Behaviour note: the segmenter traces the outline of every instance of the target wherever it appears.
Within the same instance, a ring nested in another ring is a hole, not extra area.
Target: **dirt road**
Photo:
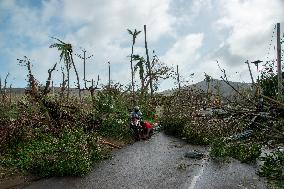
[[[230,163],[218,163],[211,160],[207,157],[199,160],[185,157],[185,153],[197,150],[206,154],[208,153],[206,148],[198,146],[189,145],[181,140],[167,136],[161,132],[152,137],[149,141],[143,141],[137,142],[113,153],[113,158],[102,162],[96,165],[90,174],[82,178],[74,177],[52,178],[38,181],[31,184],[27,189],[79,189],[83,188],[94,189],[96,188],[105,189],[127,188],[132,189],[141,188],[158,189],[162,188],[199,189],[211,189],[216,188],[221,189],[238,188],[266,188],[263,180],[258,178],[255,174],[255,168],[244,164],[240,164],[237,160]]]

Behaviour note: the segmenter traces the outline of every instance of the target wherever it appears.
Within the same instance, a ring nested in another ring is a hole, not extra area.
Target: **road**
[[[143,188],[154,189],[167,188],[171,189],[175,188],[186,189],[207,189],[254,188],[262,189],[266,188],[264,180],[257,177],[254,167],[245,164],[241,164],[237,161],[233,160],[229,163],[220,162],[216,162],[207,157],[199,160],[188,158],[184,156],[186,152],[190,152],[194,150],[207,154],[208,148],[186,144],[184,141],[168,136],[163,133],[158,133],[149,140],[137,142],[122,149],[114,151],[112,158],[97,164],[91,173],[83,177],[58,177],[40,180],[31,184],[27,189],[77,189],[81,188],[92,189],[118,189],[122,188],[137,189]]]

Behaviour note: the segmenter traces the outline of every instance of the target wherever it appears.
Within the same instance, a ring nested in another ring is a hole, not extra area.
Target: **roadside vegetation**
[[[210,146],[210,157],[226,158],[231,157],[239,160],[243,163],[256,163],[256,161],[263,161],[258,172],[260,176],[264,176],[276,184],[279,188],[283,188],[283,180],[284,168],[283,164],[284,146],[284,127],[283,110],[284,112],[283,98],[278,98],[276,92],[271,92],[277,90],[277,77],[268,64],[268,69],[263,69],[260,79],[257,84],[253,85],[248,89],[241,89],[234,86],[228,81],[225,70],[222,70],[224,74],[220,79],[231,87],[237,94],[229,97],[223,96],[218,89],[218,85],[214,86],[209,85],[211,78],[205,73],[205,80],[207,84],[207,89],[203,90],[199,90],[191,86],[186,86],[181,89],[177,90],[171,95],[164,98],[163,107],[163,115],[161,122],[166,133],[172,135],[182,138],[192,144],[205,145]]]
[[[275,91],[277,83],[276,76],[270,67],[262,72],[259,81],[248,88],[242,89],[233,85],[228,81],[225,70],[220,69],[224,74],[220,77],[224,83],[233,89],[234,94],[225,97],[220,90],[220,82],[212,86],[213,79],[205,73],[206,89],[202,90],[191,86],[181,86],[181,81],[179,73],[161,62],[155,53],[149,54],[146,36],[146,26],[144,26],[145,42],[145,55],[135,54],[134,48],[136,39],[142,31],[127,30],[131,38],[131,46],[129,72],[132,78],[130,84],[123,85],[109,80],[107,85],[99,84],[99,79],[90,78],[88,85],[84,76],[83,85],[75,63],[73,59],[73,50],[72,45],[54,37],[56,42],[49,47],[60,52],[59,63],[54,64],[48,71],[48,77],[43,84],[38,81],[32,70],[32,62],[26,57],[17,60],[27,73],[27,85],[25,94],[15,99],[9,96],[9,88],[7,82],[8,74],[0,85],[0,178],[7,176],[9,171],[17,173],[36,175],[40,177],[63,176],[67,175],[80,176],[87,174],[95,163],[110,156],[112,148],[119,148],[123,145],[134,142],[132,133],[129,127],[129,113],[135,105],[139,105],[143,114],[143,118],[153,123],[160,122],[165,133],[184,139],[188,142],[193,144],[210,146],[210,156],[226,158],[230,157],[235,158],[244,163],[253,163],[260,159],[264,162],[258,173],[276,183],[278,187],[283,187],[283,171],[284,112],[284,98],[278,98]],[[168,95],[157,93],[159,82],[172,77],[177,80],[178,88],[173,90]],[[52,93],[52,73],[61,69],[62,80],[58,91]],[[272,154],[261,157],[262,151],[267,148]],[[71,86],[72,81],[72,72],[75,76],[75,88]],[[135,75],[138,79],[135,83]]]
[[[54,37],[55,43],[49,47],[59,51],[60,55],[60,62],[55,64],[48,71],[48,77],[43,85],[38,81],[33,71],[32,63],[28,57],[17,59],[19,64],[27,72],[27,86],[24,95],[13,98],[9,92],[8,81],[9,73],[5,78],[4,82],[0,82],[0,162],[0,180],[15,174],[32,174],[40,177],[63,176],[69,175],[76,176],[82,176],[89,172],[96,162],[109,157],[113,148],[120,148],[126,144],[134,142],[132,132],[129,127],[129,114],[135,105],[139,105],[144,115],[144,119],[154,123],[155,108],[158,95],[149,93],[156,91],[160,79],[167,78],[171,69],[161,62],[155,54],[149,58],[148,46],[145,46],[147,59],[140,55],[134,54],[135,39],[140,32],[136,31],[135,35],[132,40],[131,65],[130,73],[134,76],[139,75],[140,83],[124,85],[109,80],[108,85],[99,84],[99,75],[97,80],[91,78],[91,84],[87,83],[84,75],[83,85],[75,63],[73,59],[73,46],[72,45]],[[54,93],[52,81],[53,73],[61,68],[62,78],[60,86]],[[73,81],[71,77],[72,71],[75,76],[75,88],[70,88]],[[146,34],[146,25],[143,30]],[[151,78],[149,72],[149,67],[151,71]],[[147,43],[145,35],[145,44]]]

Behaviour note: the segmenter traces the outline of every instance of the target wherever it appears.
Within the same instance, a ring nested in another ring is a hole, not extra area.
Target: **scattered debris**
[[[201,159],[205,157],[205,154],[197,151],[196,150],[194,151],[185,153],[184,157],[194,159]]]
[[[240,133],[238,133],[229,137],[229,139],[234,140],[243,140],[248,138],[252,135],[253,131],[254,130],[246,130]]]

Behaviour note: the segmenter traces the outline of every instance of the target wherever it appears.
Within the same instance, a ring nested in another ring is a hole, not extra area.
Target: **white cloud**
[[[270,1],[266,0],[253,0],[247,1],[239,0],[227,1],[223,0],[220,4],[221,4],[220,10],[221,12],[222,18],[217,21],[218,27],[225,29],[231,29],[229,36],[226,41],[229,45],[229,50],[232,55],[236,55],[250,59],[255,60],[253,59],[264,58],[272,33],[273,28],[276,23],[280,22],[284,23],[284,13],[283,11],[284,5],[283,1],[279,0]]]
[[[85,25],[78,31],[78,35],[82,41],[87,36],[89,40],[93,41],[95,43],[102,40],[107,42],[117,38],[121,37],[123,33],[126,33],[126,27],[131,29],[136,28],[143,30],[143,25],[146,24],[150,34],[149,36],[149,40],[156,40],[163,35],[168,34],[173,31],[172,25],[176,19],[168,13],[169,5],[170,0],[149,0],[145,1],[123,0],[119,1],[113,0],[103,1],[85,0],[84,3],[76,0],[64,0],[63,19],[68,23],[72,24]]]
[[[191,65],[195,63],[199,57],[197,50],[202,47],[203,39],[203,35],[202,33],[199,33],[195,34],[189,34],[186,36],[178,39],[174,45],[166,52],[165,56],[162,57],[163,61],[170,65],[174,64],[174,65],[178,64],[182,67],[187,67],[185,66]]]
[[[86,48],[90,53],[95,55],[91,61],[94,63],[88,65],[88,76],[95,77],[100,73],[102,80],[107,81],[107,69],[106,62],[111,60],[113,68],[112,73],[112,78],[121,82],[127,82],[129,79],[129,60],[127,57],[130,53],[131,38],[126,31],[126,28],[143,30],[143,24],[147,25],[147,36],[149,43],[156,41],[162,36],[170,34],[173,30],[172,25],[176,19],[168,13],[169,5],[170,0],[149,0],[141,2],[131,0],[115,1],[100,1],[86,0],[83,2],[75,0],[61,1],[52,0],[48,1],[43,1],[40,7],[35,7],[28,5],[20,5],[15,1],[6,0],[0,3],[0,9],[10,12],[9,28],[4,32],[0,33],[0,38],[4,38],[9,31],[13,36],[21,38],[21,40],[14,40],[18,43],[17,47],[9,46],[9,50],[15,53],[17,57],[10,55],[9,61],[15,62],[14,59],[26,55],[36,62],[35,71],[38,74],[41,81],[45,80],[47,69],[51,67],[56,61],[59,61],[57,50],[47,48],[52,43],[57,41],[51,41],[50,37],[54,36],[72,44],[77,51],[81,47]],[[143,46],[143,34],[140,34],[137,41],[136,51]],[[82,74],[83,64],[79,64],[81,60],[76,59],[78,71]],[[20,70],[13,73],[19,78],[24,78]],[[14,71],[18,67],[11,63],[10,69]],[[129,43],[129,47],[122,47],[121,43]]]
[[[82,1],[74,0],[55,0],[41,1],[40,7],[29,4],[24,4],[14,0],[1,0],[0,5],[0,28],[2,20],[8,23],[0,29],[0,46],[2,50],[1,55],[5,55],[5,61],[9,60],[10,68],[17,77],[22,78],[26,75],[15,63],[15,59],[27,54],[35,63],[34,70],[42,82],[46,79],[48,69],[59,59],[57,50],[48,48],[50,44],[56,42],[49,37],[54,36],[72,44],[76,53],[80,53],[79,47],[85,48],[89,54],[94,54],[93,58],[87,61],[87,78],[96,78],[99,73],[103,83],[107,82],[108,76],[107,61],[111,61],[112,67],[112,79],[124,83],[130,82],[129,60],[128,56],[131,51],[131,36],[127,33],[126,28],[143,30],[143,25],[147,24],[148,44],[150,49],[154,46],[159,55],[161,48],[164,54],[160,54],[162,60],[170,65],[179,64],[184,76],[196,72],[195,81],[202,80],[205,72],[217,78],[220,76],[215,60],[219,60],[226,69],[230,70],[232,74],[236,71],[241,72],[245,81],[250,81],[248,74],[246,77],[246,69],[245,60],[262,59],[265,55],[272,32],[273,26],[277,21],[284,25],[284,17],[283,12],[284,4],[282,0],[269,1],[265,0],[223,0],[219,1],[205,0],[195,0],[191,1],[181,0],[146,0],[142,1],[128,0],[110,0],[106,1],[96,0],[86,0]],[[143,31],[138,37],[134,52],[144,53],[144,37]],[[83,74],[83,66],[82,61],[74,57],[77,64],[78,71]],[[3,19],[1,18],[5,13],[9,13]],[[231,76],[237,80],[239,76]],[[60,72],[55,74],[59,78]]]

